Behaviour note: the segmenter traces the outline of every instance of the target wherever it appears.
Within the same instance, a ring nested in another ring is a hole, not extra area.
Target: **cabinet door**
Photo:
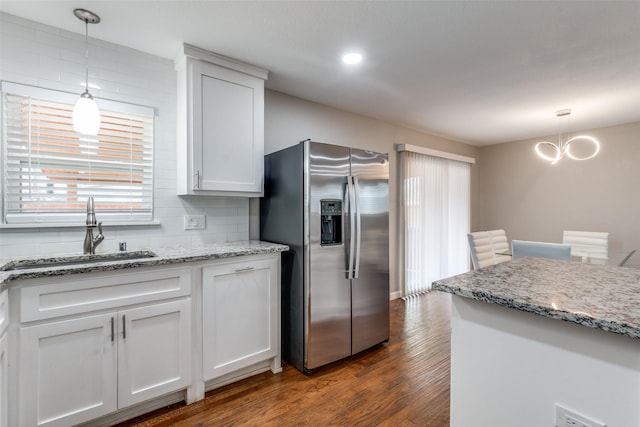
[[[8,338],[5,332],[0,339],[0,427],[8,427],[8,416],[7,412],[8,408],[8,349],[7,344]]]
[[[195,61],[193,67],[193,140],[194,190],[203,190],[262,193],[264,143],[264,81],[258,78],[201,61]]]
[[[8,427],[8,343],[8,339],[6,331],[8,326],[8,290],[4,290],[0,295],[0,378],[0,427]]]
[[[206,381],[276,356],[279,352],[279,290],[277,270],[278,257],[264,260],[251,261],[207,267],[203,269],[203,376]]]
[[[67,426],[77,424],[103,415],[116,410],[116,403],[117,356],[115,334],[115,314],[106,314],[21,328],[19,332],[20,353],[19,374],[19,426]]]
[[[190,298],[177,301],[162,303],[118,312],[119,327],[118,332],[119,338],[118,407],[122,408],[137,403],[186,387],[190,384],[190,365],[191,351],[190,328],[191,319]]]

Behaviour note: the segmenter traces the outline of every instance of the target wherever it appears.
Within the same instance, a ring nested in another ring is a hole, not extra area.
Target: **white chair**
[[[571,246],[572,256],[578,256],[594,258],[607,259],[608,257],[608,245],[609,233],[607,232],[570,231],[565,230],[563,233],[563,243]]]
[[[513,259],[516,259],[528,256],[533,257],[564,260],[571,261],[571,246],[562,244],[530,241],[512,240],[512,255]]]
[[[486,266],[497,264],[511,260],[511,256],[505,254],[509,254],[509,245],[505,231],[501,229],[495,230],[474,232],[468,234],[468,238],[473,266],[475,270]]]

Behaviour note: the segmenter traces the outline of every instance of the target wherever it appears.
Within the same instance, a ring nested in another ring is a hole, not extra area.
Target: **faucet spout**
[[[89,197],[87,203],[87,212],[86,225],[89,227],[95,227],[97,224],[97,222],[95,214],[94,201],[93,197]]]

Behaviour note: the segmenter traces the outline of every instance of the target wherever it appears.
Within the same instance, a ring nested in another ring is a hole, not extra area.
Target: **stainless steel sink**
[[[48,257],[25,259],[11,261],[1,266],[0,271],[8,271],[52,267],[66,266],[115,261],[131,260],[152,258],[157,256],[154,252],[144,250],[142,251],[120,252],[113,253],[54,257]]]

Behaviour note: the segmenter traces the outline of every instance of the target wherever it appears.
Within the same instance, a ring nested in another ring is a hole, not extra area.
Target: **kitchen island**
[[[434,282],[434,289],[453,294],[451,353],[451,426],[552,426],[560,412],[555,409],[557,405],[610,427],[640,426],[640,291],[640,270],[620,267],[534,258],[523,258]]]

